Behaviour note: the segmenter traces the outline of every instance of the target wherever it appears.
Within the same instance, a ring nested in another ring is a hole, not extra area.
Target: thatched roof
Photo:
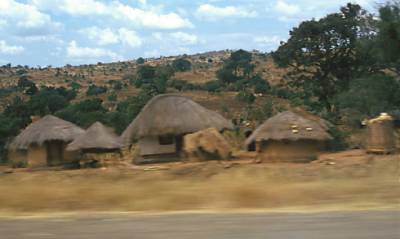
[[[84,134],[80,135],[73,141],[68,145],[67,150],[72,151],[76,150],[93,149],[105,149],[109,150],[118,149],[122,147],[122,142],[119,136],[115,134],[114,130],[105,126],[101,122],[96,122],[89,127]]]
[[[155,97],[148,102],[136,118],[128,127],[121,136],[126,144],[131,144],[132,139],[136,139],[141,137],[148,136],[166,135],[171,134],[176,135],[196,132],[200,130],[212,127],[220,130],[233,128],[232,123],[216,112],[209,110],[188,98],[181,96],[167,94],[161,95]]]
[[[51,115],[48,115],[32,123],[23,130],[14,140],[11,144],[9,148],[16,149],[26,149],[32,144],[36,144],[41,145],[47,141],[57,140],[67,142],[74,140],[78,136],[84,133],[84,130],[80,128],[74,124],[61,119]]]
[[[289,111],[285,111],[274,116],[267,120],[260,126],[250,135],[246,141],[246,144],[249,144],[254,141],[283,140],[289,140],[293,141],[300,140],[311,140],[324,141],[332,139],[330,135],[327,131],[328,129],[325,122],[321,120],[310,119],[310,117],[304,117],[299,114]]]

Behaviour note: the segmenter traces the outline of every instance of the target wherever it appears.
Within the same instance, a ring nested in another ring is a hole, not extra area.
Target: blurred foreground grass
[[[340,209],[357,205],[361,207],[373,207],[380,206],[395,207],[400,205],[399,164],[400,160],[398,155],[392,156],[377,156],[349,161],[338,161],[333,164],[318,163],[304,164],[279,164],[223,163],[213,162],[182,164],[171,164],[153,168],[146,166],[119,169],[115,168],[55,171],[19,172],[0,175],[0,213],[34,213],[84,211],[163,211],[215,209],[272,209],[290,207],[333,207]]]

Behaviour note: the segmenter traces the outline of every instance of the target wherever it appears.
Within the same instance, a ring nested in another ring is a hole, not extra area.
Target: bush
[[[241,91],[237,94],[236,99],[241,102],[248,104],[250,104],[254,103],[254,102],[256,98],[253,93],[250,92],[244,89],[244,90]]]
[[[107,88],[102,86],[90,85],[86,93],[87,96],[91,96],[98,95],[104,93],[108,92],[107,91]]]
[[[81,85],[75,81],[72,81],[69,85],[69,86],[72,90],[77,91],[81,88]]]
[[[136,61],[136,63],[140,65],[140,64],[144,64],[145,63],[145,59],[141,57],[139,57]]]
[[[117,100],[117,96],[115,92],[112,93],[112,94],[108,96],[108,100],[111,102],[116,102]]]
[[[192,66],[191,62],[185,59],[181,58],[180,58],[178,59],[177,59],[172,62],[172,66],[175,71],[183,72],[191,70]]]
[[[220,80],[216,80],[214,81],[210,81],[205,83],[202,88],[207,91],[210,92],[219,92],[221,89],[223,85]]]
[[[349,134],[339,130],[339,129],[335,127],[331,127],[329,130],[329,132],[333,138],[333,139],[329,141],[328,146],[328,150],[333,151],[337,151],[344,150],[348,148],[348,144],[346,141],[347,137],[348,139]]]

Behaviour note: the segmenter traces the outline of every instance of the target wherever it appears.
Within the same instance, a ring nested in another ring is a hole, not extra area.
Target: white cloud
[[[13,55],[19,54],[23,52],[24,51],[24,47],[20,46],[16,46],[8,45],[4,40],[0,40],[0,53],[4,54]]]
[[[89,39],[94,40],[100,45],[104,45],[115,44],[119,42],[119,40],[118,35],[117,35],[109,28],[101,29],[97,27],[91,27],[89,28],[81,29],[80,32],[81,34],[86,35]]]
[[[298,5],[286,3],[284,0],[278,0],[275,5],[275,7],[274,7],[277,12],[285,15],[289,15],[290,16],[295,15],[301,12],[301,8]]]
[[[194,45],[194,44],[198,43],[198,37],[196,35],[192,34],[190,34],[182,32],[173,32],[175,33],[170,33],[170,36],[179,42],[184,45]]]
[[[50,15],[44,13],[40,11],[36,6],[28,4],[21,3],[14,0],[0,0],[0,21],[7,24],[10,29],[11,30],[20,35],[26,35],[30,36],[35,35],[43,35],[48,34],[61,27],[61,23],[53,22]]]
[[[61,6],[60,5],[61,10],[62,10],[72,15],[92,15],[94,14],[99,15],[103,15],[107,13],[108,12],[107,5],[98,1],[94,0],[64,0]]]
[[[129,30],[125,28],[120,28],[118,31],[120,41],[124,44],[129,46],[133,48],[139,47],[142,45],[142,41],[141,39],[135,31]]]
[[[91,27],[89,28],[81,29],[79,32],[84,35],[85,35],[90,39],[97,42],[98,45],[108,45],[122,43],[120,44],[126,45],[133,48],[140,47],[142,44],[142,40],[135,31],[124,28],[120,28],[116,30],[109,28],[102,29],[98,27]]]
[[[71,41],[68,46],[67,49],[67,57],[77,59],[97,59],[107,57],[105,58],[110,58],[113,60],[118,60],[122,58],[122,57],[115,53],[109,50],[98,48],[81,47],[77,45],[76,41]]]
[[[219,7],[209,4],[203,4],[198,7],[198,8],[196,12],[198,16],[208,19],[213,20],[220,18],[231,17],[256,17],[257,15],[258,14],[254,11],[247,10],[240,7],[233,6]]]
[[[133,24],[148,28],[171,29],[175,29],[187,27],[193,27],[189,20],[182,18],[178,14],[174,13],[160,14],[155,12],[151,10],[146,10],[130,7],[132,6],[122,4],[118,2],[114,2],[111,6],[111,16],[116,19],[124,21],[129,21]]]
[[[157,32],[152,33],[152,37],[155,41],[154,40],[153,44],[160,44],[177,47],[179,46],[183,46],[194,45],[199,43],[199,41],[198,37],[194,34],[187,33],[178,31],[180,32],[165,33]]]
[[[262,45],[279,45],[282,40],[282,38],[278,36],[259,36],[254,38],[254,42],[259,44]]]
[[[173,12],[165,13],[161,12],[161,10],[155,7],[148,6],[147,2],[143,0],[139,0],[140,7],[134,7],[130,5],[122,3],[120,0],[117,0],[106,2],[95,0],[31,0],[33,4],[35,4],[40,8],[46,9],[54,11],[60,11],[75,16],[100,17],[109,17],[125,25],[147,28],[166,29],[176,29],[188,27],[192,27],[192,23],[188,20]],[[58,1],[55,7],[54,1]]]

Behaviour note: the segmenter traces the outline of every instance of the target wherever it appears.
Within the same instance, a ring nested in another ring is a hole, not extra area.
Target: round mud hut
[[[95,122],[84,133],[79,136],[66,147],[67,151],[78,151],[82,153],[80,160],[85,161],[101,161],[102,164],[109,164],[104,161],[113,161],[117,158],[116,154],[120,154],[120,150],[123,146],[121,138],[115,133],[113,129],[105,126],[99,122]]]
[[[26,150],[26,159],[28,167],[34,167],[57,166],[62,165],[66,162],[73,160],[77,156],[75,152],[68,152],[65,150],[68,143],[74,140],[74,139],[85,132],[85,131],[72,123],[66,121],[51,115],[48,115],[33,122],[29,125],[14,139],[9,148],[9,150]]]
[[[137,140],[139,149],[139,157],[134,161],[137,163],[148,163],[174,161],[179,161],[183,146],[183,136],[187,134],[192,133],[209,128],[216,128],[219,132],[228,129],[233,129],[232,123],[219,114],[213,111],[207,109],[197,103],[186,97],[168,94],[156,96],[147,103],[139,114],[122,134],[122,138],[125,145],[130,145]]]
[[[307,113],[307,115],[287,111],[278,114],[267,120],[254,131],[246,140],[246,145],[256,142],[256,150],[261,160],[266,161],[302,162],[308,162],[315,159],[319,153],[325,150],[327,142],[332,139],[332,138],[328,132],[328,125],[321,119],[317,117],[310,117]]]
[[[383,112],[379,117],[372,119],[367,122],[367,134],[366,141],[367,139],[366,148],[367,152],[372,153],[381,153],[385,154],[395,152],[396,150],[396,141],[394,125],[394,119],[389,115]]]

